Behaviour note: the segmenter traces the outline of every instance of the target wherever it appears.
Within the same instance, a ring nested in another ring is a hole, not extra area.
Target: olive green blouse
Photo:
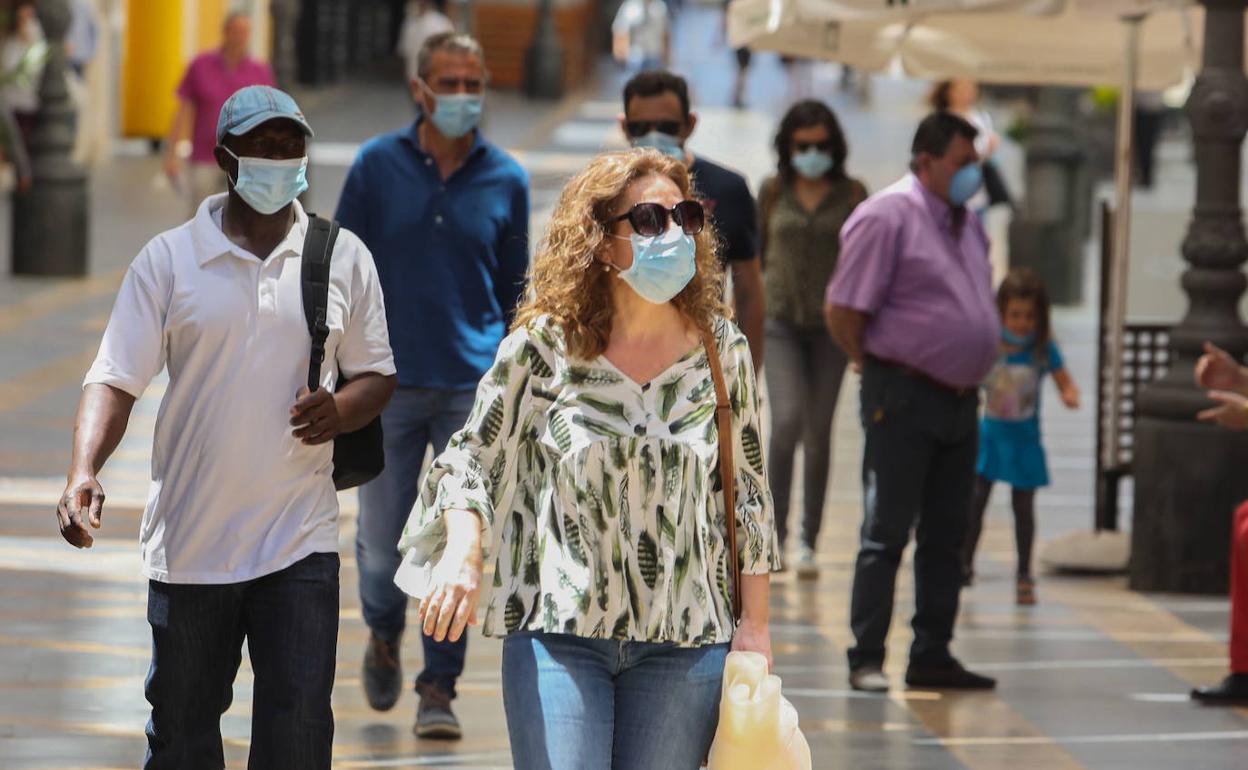
[[[868,197],[865,187],[855,179],[839,180],[813,212],[807,211],[798,200],[791,187],[773,176],[764,182],[760,196],[760,232],[763,236],[763,261],[767,316],[800,328],[822,328],[824,298],[827,285],[835,270],[839,257],[841,228],[856,206]]]

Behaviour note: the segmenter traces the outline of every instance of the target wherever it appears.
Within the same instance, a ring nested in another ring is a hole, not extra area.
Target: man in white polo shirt
[[[219,716],[228,708],[245,638],[255,676],[250,767],[268,770],[329,770],[334,722],[330,702],[335,667],[339,601],[338,506],[332,476],[332,440],[340,433],[360,429],[381,412],[396,384],[382,297],[372,257],[356,236],[342,229],[332,255],[327,320],[329,331],[319,390],[306,389],[311,343],[302,301],[301,265],[308,218],[295,198],[306,188],[306,141],[313,133],[292,98],[270,87],[240,89],[221,108],[215,156],[228,181],[228,193],[206,198],[192,221],[156,237],[137,256],[125,278],[95,362],[85,379],[66,491],[56,511],[63,537],[77,547],[90,547],[105,497],[96,475],[122,437],[134,402],[161,368],[168,367],[169,383],[156,423],[151,490],[140,530],[144,574],[149,578],[148,620],[153,632],[153,655],[145,692],[152,708],[145,770],[220,770],[224,765]],[[340,372],[350,383],[332,392]]]

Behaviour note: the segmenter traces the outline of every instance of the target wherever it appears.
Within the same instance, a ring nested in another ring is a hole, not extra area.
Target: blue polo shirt
[[[376,137],[363,146],[347,177],[335,217],[342,225],[358,235],[373,254],[384,296],[389,330],[400,386],[439,389],[473,389],[490,366],[522,294],[528,263],[529,186],[527,174],[515,160],[476,133],[475,143],[463,165],[449,179],[443,180],[433,158],[420,147],[416,122],[410,128]]]

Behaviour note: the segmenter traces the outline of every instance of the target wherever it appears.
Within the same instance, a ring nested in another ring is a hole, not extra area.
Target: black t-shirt
[[[719,234],[721,260],[725,263],[754,259],[758,252],[757,219],[754,200],[744,177],[740,174],[696,156],[690,168],[696,190],[701,196],[715,230]]]

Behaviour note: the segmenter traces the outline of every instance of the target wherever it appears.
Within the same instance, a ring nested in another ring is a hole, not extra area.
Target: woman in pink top
[[[277,86],[269,64],[248,57],[252,25],[248,13],[236,12],[226,17],[223,29],[223,44],[220,49],[200,54],[190,64],[178,89],[179,104],[165,148],[165,171],[172,185],[188,194],[191,216],[205,197],[225,190],[224,179],[214,159],[215,135],[220,110],[227,99],[241,88],[253,85]],[[178,146],[189,130],[191,134],[192,148],[189,173],[185,173]]]

